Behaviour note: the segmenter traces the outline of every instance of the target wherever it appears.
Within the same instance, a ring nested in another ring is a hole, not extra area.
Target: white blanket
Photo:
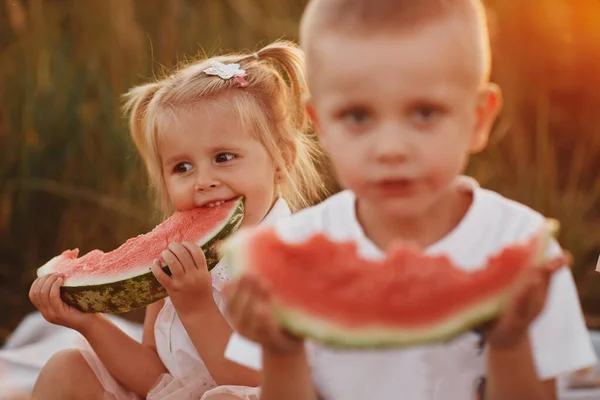
[[[41,369],[52,355],[61,350],[75,347],[79,333],[69,329],[48,323],[38,312],[27,315],[0,350],[0,400],[16,400],[18,395],[23,395],[25,400],[30,394]],[[600,388],[571,390],[564,388],[564,381],[559,394],[559,400],[600,400]],[[125,332],[136,340],[141,341],[142,333],[142,325],[128,321],[120,317],[110,315],[110,319]],[[591,332],[593,341],[596,348],[600,354],[600,332]]]
[[[75,347],[79,333],[70,329],[48,323],[37,311],[28,315],[20,324],[0,350],[0,400],[14,399],[19,394],[30,395],[38,375],[41,369],[52,355],[61,350]],[[142,334],[142,324],[130,322],[120,317],[110,315],[109,318],[127,334],[140,342]]]

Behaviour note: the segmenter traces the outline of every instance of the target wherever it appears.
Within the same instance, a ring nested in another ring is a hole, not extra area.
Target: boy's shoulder
[[[490,228],[502,230],[508,234],[512,233],[518,236],[523,235],[529,235],[532,231],[537,229],[543,224],[547,217],[538,211],[529,206],[504,196],[501,194],[492,190],[478,187],[474,189],[474,193],[477,203],[477,213],[486,223]]]
[[[334,233],[334,237],[336,231],[343,231],[346,229],[342,225],[349,222],[354,211],[354,205],[355,197],[354,193],[348,190],[343,190],[331,196],[319,203],[310,207],[301,210],[284,219],[277,222],[276,228],[282,236],[291,239],[300,239],[316,233]]]

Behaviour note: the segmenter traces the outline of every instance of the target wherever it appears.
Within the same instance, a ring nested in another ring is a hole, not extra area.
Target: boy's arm
[[[551,379],[543,382],[539,380],[534,363],[529,339],[526,338],[514,348],[506,349],[497,349],[493,347],[489,347],[487,355],[487,366],[488,376],[486,381],[485,400],[503,400],[508,399],[521,400],[556,400],[555,380]]]
[[[88,341],[96,354],[112,376],[126,388],[140,395],[145,396],[155,383],[159,376],[167,371],[155,350],[153,327],[162,304],[153,304],[148,307],[144,324],[144,344],[138,342],[126,334],[103,315],[97,314],[80,332]]]
[[[298,351],[290,354],[275,354],[263,349],[263,381],[260,400],[278,400],[282,399],[291,400],[318,400],[319,398],[312,382],[311,376],[304,347]]]

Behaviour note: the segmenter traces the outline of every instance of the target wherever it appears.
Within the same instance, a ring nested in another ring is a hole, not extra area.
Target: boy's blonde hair
[[[125,111],[129,113],[131,135],[148,171],[151,184],[158,196],[163,213],[167,216],[172,210],[166,191],[158,148],[159,138],[165,126],[177,116],[177,111],[187,108],[202,100],[219,101],[231,107],[238,115],[247,131],[261,141],[277,166],[286,177],[279,191],[295,211],[320,200],[326,195],[326,189],[317,165],[324,157],[316,140],[309,132],[311,126],[303,101],[307,90],[304,72],[304,53],[293,42],[277,41],[264,47],[254,54],[232,54],[219,56],[192,63],[164,79],[133,88],[125,96]],[[204,73],[212,60],[227,63],[238,63],[247,73],[245,79],[249,84],[241,88],[235,79],[226,80]]]
[[[300,29],[300,41],[309,58],[318,58],[314,49],[319,43],[319,38],[329,32],[333,32],[349,36],[354,35],[365,36],[393,32],[400,32],[408,30],[452,16],[458,16],[465,28],[469,29],[475,39],[480,50],[483,81],[488,80],[491,67],[491,59],[489,37],[485,8],[481,0],[310,0],[302,17]],[[309,68],[313,68],[311,61]]]

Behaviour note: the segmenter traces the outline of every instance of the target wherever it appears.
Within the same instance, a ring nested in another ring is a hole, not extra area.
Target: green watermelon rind
[[[279,303],[274,304],[275,315],[280,324],[293,334],[298,336],[307,337],[333,348],[346,349],[376,349],[397,348],[449,341],[464,331],[473,329],[491,320],[498,314],[509,297],[509,293],[503,293],[477,305],[471,309],[459,314],[454,314],[451,319],[435,323],[435,328],[425,326],[421,328],[408,327],[404,330],[398,327],[374,326],[370,327],[360,326],[359,328],[329,323],[325,320],[311,316],[299,309]],[[310,329],[305,328],[310,325]]]
[[[294,335],[311,339],[332,348],[373,350],[421,345],[449,341],[463,333],[481,326],[495,319],[505,307],[512,294],[515,282],[503,290],[491,295],[487,299],[460,313],[456,313],[444,321],[437,321],[430,326],[400,328],[396,326],[350,326],[327,321],[327,318],[312,315],[297,307],[275,299],[272,304],[274,316],[281,326]],[[249,242],[251,232],[243,230],[239,232],[226,242],[222,249],[224,258],[233,275],[237,277],[245,273],[247,269],[244,260],[245,247]],[[537,233],[543,237],[539,244],[538,263],[545,259],[551,239],[556,236],[559,229],[559,222],[553,219],[546,219],[543,228]]]
[[[148,266],[148,272],[143,274],[119,281],[94,285],[66,286],[61,286],[61,297],[65,303],[87,313],[105,313],[116,314],[128,312],[151,304],[168,296],[166,289],[158,282]],[[209,271],[215,267],[220,260],[219,247],[222,242],[238,230],[241,225],[244,215],[244,198],[240,198],[235,208],[231,211],[230,216],[221,226],[216,229],[212,235],[208,234],[195,244],[201,247],[205,255]],[[169,274],[171,274],[167,266],[162,266],[163,270]]]

